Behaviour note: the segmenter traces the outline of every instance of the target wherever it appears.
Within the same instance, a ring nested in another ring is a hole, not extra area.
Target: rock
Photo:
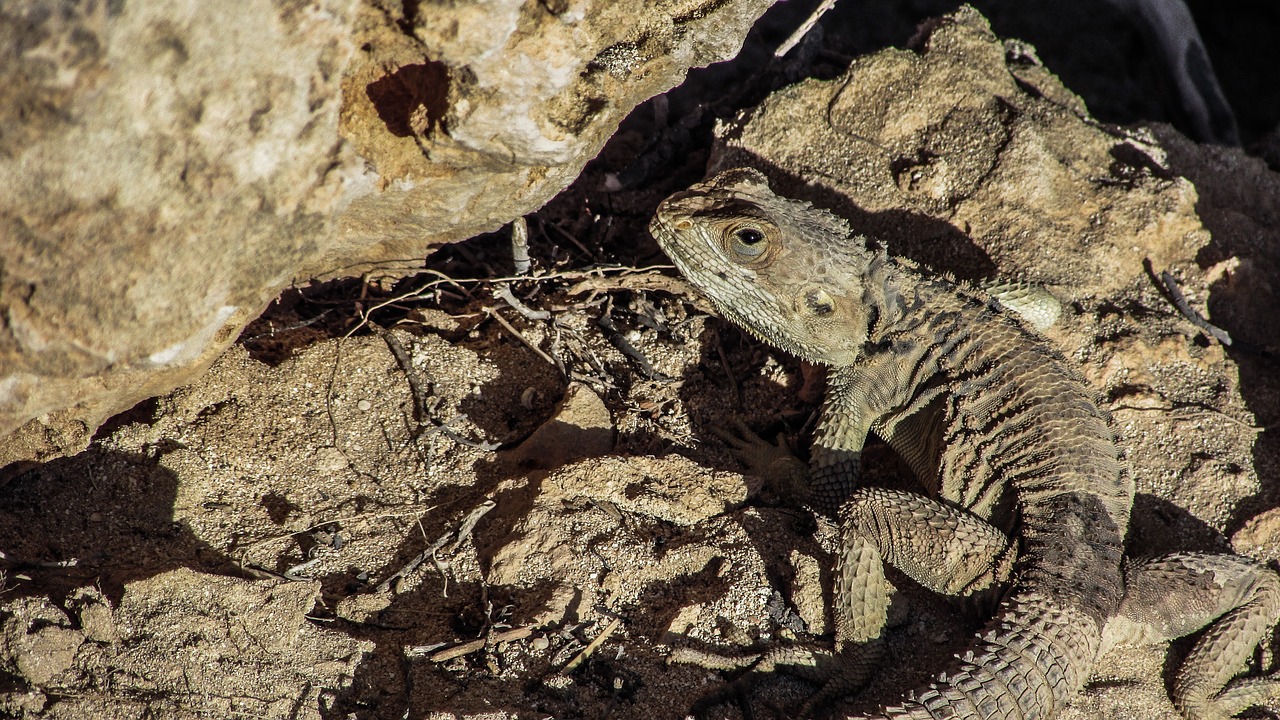
[[[549,474],[538,487],[531,487],[532,505],[501,499],[489,523],[502,527],[509,512],[514,528],[489,542],[477,542],[483,554],[491,554],[486,582],[493,586],[538,584],[541,578],[554,578],[554,588],[535,622],[539,624],[562,622],[570,605],[592,607],[604,598],[632,601],[649,584],[669,583],[673,577],[709,573],[725,556],[706,542],[692,541],[666,549],[650,540],[665,525],[687,527],[706,522],[747,500],[748,484],[740,474],[708,471],[674,454],[663,458],[641,457],[628,459],[611,457],[584,460]],[[740,538],[740,529],[725,530]]]
[[[68,606],[76,612],[81,628],[87,640],[103,643],[110,643],[119,640],[118,633],[110,602],[97,587],[83,587],[77,589],[68,599]]]
[[[994,275],[1023,275],[1052,286],[1081,276],[1094,279],[1089,288],[1069,287],[1068,298],[1091,293],[1112,295],[1141,272],[1144,257],[1161,270],[1209,240],[1195,213],[1196,191],[1190,182],[1168,171],[1154,137],[1118,131],[1108,132],[1087,118],[1082,104],[1020,44],[1005,47],[975,10],[963,9],[926,27],[917,50],[891,49],[855,59],[845,75],[829,80],[808,80],[778,91],[737,123],[724,125],[713,169],[743,164],[759,165],[775,178],[775,189],[832,208],[856,219],[859,230],[886,242],[890,250],[973,280]]]
[[[808,632],[817,635],[826,634],[834,630],[828,616],[825,596],[822,584],[823,565],[820,559],[798,550],[793,550],[788,557],[794,576],[790,600],[800,618],[804,621]]]
[[[515,462],[522,468],[553,469],[584,458],[603,456],[613,450],[615,430],[609,412],[602,399],[585,384],[574,382],[569,385],[562,400],[557,404],[552,416],[511,452],[509,459]]]
[[[539,503],[555,508],[585,499],[608,503],[622,511],[655,518],[688,528],[740,505],[759,489],[760,478],[729,472],[707,471],[685,458],[674,456],[630,458],[606,457],[583,461],[557,470],[545,480]]]
[[[1273,322],[1247,315],[1275,294],[1266,272],[1279,266],[1265,239],[1280,236],[1273,208],[1280,184],[1259,161],[1234,150],[1196,146],[1163,127],[1124,129],[1103,126],[1087,116],[1081,102],[1041,65],[1028,45],[998,39],[978,12],[964,8],[924,26],[910,49],[889,49],[856,58],[842,77],[801,82],[775,92],[759,105],[720,127],[711,170],[750,164],[770,174],[775,190],[826,207],[852,220],[857,230],[884,242],[890,252],[966,279],[1026,279],[1045,286],[1064,303],[1066,314],[1045,334],[1107,395],[1139,491],[1173,502],[1218,530],[1228,525],[1237,503],[1260,492],[1266,472],[1260,464],[1275,451],[1255,452],[1249,392],[1265,398],[1274,383],[1260,367],[1248,374],[1217,344],[1191,342],[1196,331],[1154,283],[1159,272],[1170,268],[1198,308],[1212,287],[1209,308],[1240,327]],[[1158,538],[1162,521],[1152,518],[1149,533],[1131,533],[1138,542]],[[1264,343],[1266,332],[1253,332],[1254,343]],[[1146,515],[1134,519],[1140,528],[1148,524]]]
[[[6,713],[10,717],[25,717],[29,716],[40,717],[46,707],[48,699],[44,693],[34,690],[23,692],[13,692],[0,695],[0,713]]]
[[[43,2],[8,4],[0,26],[0,185],[8,190],[0,200],[0,311],[0,437],[11,434],[0,452],[0,464],[48,459],[81,450],[104,418],[197,377],[278,292],[296,279],[357,274],[387,260],[420,257],[434,246],[488,231],[538,207],[573,180],[635,104],[678,83],[689,67],[726,59],[735,53],[752,22],[771,3],[762,0],[668,6],[579,0],[360,5],[349,0],[320,0],[308,5],[260,0],[231,7],[176,2],[106,3],[53,11]]]
[[[426,247],[491,230],[540,206],[570,183],[637,103],[677,85],[688,68],[733,57],[752,23],[771,3],[758,0],[666,6],[637,2],[499,0],[442,4],[366,13],[357,41],[361,44],[344,81],[342,132],[370,164],[368,179],[377,190],[355,201],[342,216],[339,241],[314,268],[317,273],[342,266],[344,274],[355,274],[357,264],[420,255]]]
[[[0,24],[4,95],[0,120],[0,256],[4,258],[0,303],[5,319],[0,338],[0,435],[36,418],[0,451],[0,464],[25,459],[41,460],[80,449],[104,418],[191,379],[208,365],[293,277],[330,231],[332,216],[348,202],[358,163],[337,135],[341,72],[350,52],[351,0],[322,0],[306,7],[260,0],[232,5],[167,2],[53,6],[35,0],[7,6]]]
[[[319,593],[319,582],[256,583],[180,569],[128,585],[118,612],[120,632],[126,642],[158,642],[182,635],[198,635],[211,643],[205,650],[213,654],[230,652],[222,643],[229,637],[238,642],[249,642],[265,653],[297,652],[303,639],[311,634],[305,616],[312,610]],[[182,615],[186,620],[182,629],[159,630],[152,621],[154,617]],[[223,619],[228,616],[237,618],[237,624],[228,626]]]
[[[1280,560],[1280,508],[1273,508],[1247,520],[1242,528],[1231,537],[1231,545],[1235,551],[1263,562],[1274,563]]]
[[[0,664],[5,670],[21,677],[32,686],[40,687],[49,683],[72,666],[77,651],[85,638],[83,633],[73,628],[67,615],[47,599],[31,597],[15,601],[6,607],[8,617],[0,627]]]
[[[159,698],[152,702],[166,717],[198,712],[220,717],[235,716],[239,702],[250,702],[260,715],[318,718],[318,696],[349,685],[357,664],[373,644],[331,635],[307,621],[319,595],[319,582],[254,582],[196,572],[183,568],[127,584],[115,614],[118,636],[104,652],[86,657],[84,673],[101,676],[108,667],[120,667],[122,693],[154,692]],[[115,717],[101,706],[114,700],[87,694],[70,698],[60,717]],[[183,712],[167,704],[171,693],[183,697]]]

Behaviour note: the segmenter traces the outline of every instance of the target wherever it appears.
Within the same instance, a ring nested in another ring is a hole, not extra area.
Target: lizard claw
[[[740,418],[734,417],[734,432],[715,426],[709,428],[710,432],[727,445],[734,455],[747,469],[748,473],[768,478],[779,474],[779,467],[793,463],[804,464],[794,454],[786,441],[784,433],[780,433],[773,443],[761,438]]]
[[[1280,711],[1280,672],[1268,675],[1238,679],[1230,683],[1217,696],[1199,703],[1185,703],[1180,706],[1182,713],[1191,720],[1215,720],[1219,718],[1230,718],[1248,709],[1258,707],[1273,713]]]
[[[735,417],[733,421],[734,432],[715,425],[709,428],[710,432],[722,441],[745,467],[746,473],[763,478],[770,491],[786,503],[803,504],[808,499],[808,465],[795,456],[781,432],[772,444],[758,435],[739,418]]]
[[[696,651],[675,652],[668,661],[695,664],[710,669],[724,671],[747,666],[743,673],[723,686],[699,698],[692,707],[690,714],[698,718],[708,717],[711,710],[720,705],[734,702],[747,718],[752,717],[749,696],[762,677],[783,672],[820,685],[820,690],[799,708],[798,717],[814,718],[828,716],[831,703],[843,696],[855,694],[863,687],[878,664],[881,656],[882,644],[877,640],[839,652],[802,645],[782,645],[762,654],[756,653],[738,657],[724,656]]]
[[[732,420],[736,432],[731,432],[719,426],[709,426],[708,430],[715,436],[735,450],[743,449],[754,444],[768,444],[763,440],[739,417],[735,416]]]

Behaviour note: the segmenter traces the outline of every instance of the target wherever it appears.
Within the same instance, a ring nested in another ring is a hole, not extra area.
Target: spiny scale
[[[1221,704],[1216,696],[1280,614],[1280,577],[1263,566],[1232,556],[1182,554],[1132,565],[1124,577],[1120,557],[1134,493],[1097,394],[1059,356],[982,291],[922,274],[914,264],[889,257],[855,236],[846,221],[806,203],[774,196],[763,174],[737,168],[675,195],[660,204],[649,229],[683,274],[712,300],[726,318],[801,359],[828,365],[828,397],[813,441],[805,502],[841,522],[834,595],[838,652],[851,658],[880,646],[888,594],[881,563],[890,562],[925,586],[954,592],[1006,580],[1011,587],[994,618],[945,672],[898,704],[858,718],[1047,720],[1056,716],[1087,680],[1101,649],[1117,636],[1167,637],[1172,627],[1186,633],[1224,615],[1188,657],[1175,688],[1174,699],[1189,719],[1214,720],[1272,690],[1280,697],[1280,683],[1245,686],[1228,682]],[[882,436],[912,466],[928,495],[860,486],[860,451],[869,432]],[[820,702],[852,689],[849,678],[836,677],[816,696]],[[1016,286],[1002,289],[1014,304],[1036,294]],[[851,677],[868,668],[849,660]],[[1007,549],[1018,556],[1010,572]],[[787,657],[786,647],[768,657]]]

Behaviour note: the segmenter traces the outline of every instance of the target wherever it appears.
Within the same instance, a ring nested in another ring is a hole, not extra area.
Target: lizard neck
[[[862,301],[868,309],[869,321],[866,330],[868,350],[902,336],[919,332],[928,322],[930,314],[921,310],[940,312],[959,310],[963,302],[957,302],[954,286],[944,281],[921,277],[919,268],[911,261],[889,256],[884,250],[879,250],[868,265]]]

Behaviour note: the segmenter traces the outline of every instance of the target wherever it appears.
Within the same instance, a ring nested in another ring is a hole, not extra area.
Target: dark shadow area
[[[368,297],[368,290],[358,277],[311,283],[306,286],[290,288],[281,293],[260,316],[247,324],[237,341],[256,360],[272,367],[278,366],[301,349],[330,338],[343,336],[358,320],[356,306],[361,297]]]
[[[1228,526],[1231,533],[1256,514],[1280,506],[1280,340],[1280,315],[1273,310],[1280,305],[1280,178],[1258,161],[1235,156],[1231,151],[1197,147],[1164,131],[1157,133],[1168,151],[1168,165],[1173,172],[1190,180],[1198,194],[1196,212],[1213,239],[1197,256],[1198,264],[1218,278],[1211,284],[1207,307],[1209,320],[1231,336],[1233,344],[1224,348],[1239,370],[1239,392],[1253,415],[1256,438],[1253,447],[1254,467],[1262,483],[1259,493],[1239,504]],[[1214,342],[1201,335],[1200,343]]]
[[[451,342],[464,344],[478,326],[491,320],[478,310],[477,303],[491,299],[491,293],[483,290],[491,278],[511,275],[510,233],[494,232],[442,247],[428,258],[406,259],[400,270],[387,273],[406,272],[407,276],[365,276],[312,282],[283,291],[260,315],[245,327],[237,341],[256,360],[274,368],[295,355],[298,351],[328,339],[375,333],[370,322],[386,329],[407,321],[401,328],[414,332],[433,332]],[[545,234],[534,234],[529,243],[536,258],[541,252],[551,255]],[[456,321],[422,324],[423,310],[441,311]],[[481,282],[486,283],[478,295],[472,291]],[[457,278],[460,282],[443,282],[442,277]]]
[[[538,628],[550,641],[552,653],[520,646],[478,648],[443,663],[423,657],[405,659],[405,647],[444,647],[534,623],[564,589],[554,580],[516,586],[449,582],[428,568],[429,578],[413,591],[394,595],[391,603],[361,622],[339,619],[325,626],[376,645],[361,663],[351,687],[339,693],[337,702],[322,716],[336,720],[356,716],[369,720],[390,720],[441,711],[458,714],[493,711],[489,698],[508,698],[512,682],[523,682],[518,717],[581,717],[578,707],[599,700],[630,703],[641,686],[640,675],[629,669],[635,662],[629,657],[619,659],[611,652],[597,653],[567,675],[572,684],[554,684],[572,653],[555,653],[556,648],[579,649],[591,642],[602,624],[581,622],[584,614],[599,615],[598,608],[582,608],[580,593],[570,602],[557,626]],[[520,537],[517,528],[534,506],[548,473],[521,471],[516,464],[499,461],[480,468],[480,484],[470,488],[451,487],[440,498],[440,509],[422,516],[423,534],[432,539],[457,528],[463,516],[489,497],[497,506],[476,525],[472,538],[483,573],[490,576],[490,564],[503,548]],[[701,572],[648,590],[641,601],[618,608],[630,626],[652,623],[654,614],[668,618],[689,602],[685,596],[703,597],[717,588],[716,566],[710,565]],[[429,542],[416,532],[406,540],[391,562],[359,588],[346,587],[344,598],[366,591],[426,548]],[[646,537],[670,552],[688,541],[689,530],[661,522],[619,519],[619,525],[636,523],[645,528]],[[514,680],[502,672],[508,662],[520,662],[520,680]],[[456,689],[446,706],[439,706],[441,686]],[[499,491],[497,486],[516,477],[524,481]],[[646,651],[631,641],[628,655]],[[611,542],[614,536],[607,532],[600,541]],[[592,508],[584,498],[581,510]],[[334,595],[329,605],[344,599]],[[439,554],[447,562],[447,550]]]
[[[457,639],[481,638],[512,625],[520,625],[549,598],[554,589],[549,583],[534,587],[508,588],[488,586],[470,582],[442,584],[438,575],[414,591],[397,595],[390,605],[361,622],[339,619],[325,624],[333,630],[374,644],[376,648],[362,659],[351,686],[336,694],[336,703],[321,712],[323,717],[339,720],[355,716],[367,720],[425,716],[432,711],[484,712],[484,696],[466,691],[474,685],[500,682],[492,677],[494,655],[489,650],[478,650],[441,664],[422,656],[406,660],[404,649],[414,647],[430,648]],[[443,685],[459,690],[448,707],[437,707],[417,694],[414,689]],[[529,669],[541,675],[555,671],[546,665]],[[540,656],[531,655],[528,660],[536,663]]]
[[[1271,153],[1264,155],[1273,169],[1280,169],[1280,148],[1274,147],[1275,133],[1280,122],[1280,93],[1275,92],[1277,80],[1280,76],[1280,45],[1274,41],[1280,29],[1280,4],[1243,0],[1188,0],[1188,5],[1195,19],[1224,93],[1235,111],[1244,146],[1252,152],[1269,133],[1273,139]]]
[[[189,529],[173,519],[178,479],[158,463],[159,456],[145,456],[107,450],[94,446],[79,455],[52,461],[27,470],[0,489],[0,546],[7,556],[0,564],[9,574],[8,597],[48,596],[60,604],[68,593],[85,585],[97,584],[114,605],[119,605],[126,584],[179,568],[246,578],[232,560],[195,538]]]
[[[449,75],[447,67],[441,62],[429,62],[405,65],[366,86],[366,93],[389,132],[398,137],[419,137],[428,135],[441,124],[448,108]]]
[[[1106,0],[1086,0],[1074,3],[1022,2],[1018,0],[974,0],[970,3],[988,18],[996,35],[1030,42],[1045,65],[1085,101],[1092,115],[1104,122],[1120,124],[1170,122],[1191,138],[1196,136],[1195,128],[1181,107],[1170,70],[1164,65],[1155,41],[1142,22]],[[1280,68],[1280,48],[1271,40],[1280,30],[1280,7],[1268,3],[1192,0],[1188,3],[1223,91],[1236,116],[1244,146],[1255,146],[1280,123],[1280,97],[1274,91],[1275,73],[1258,70]],[[958,0],[909,0],[891,3],[839,3],[821,22],[825,51],[853,57],[892,46],[905,47],[922,21],[956,10],[961,4]]]
[[[1126,538],[1125,555],[1132,558],[1147,558],[1188,551],[1229,553],[1233,552],[1228,541],[1220,532],[1176,504],[1147,493],[1139,493],[1135,497],[1128,534]]]
[[[95,431],[93,439],[95,441],[108,437],[118,430],[130,424],[137,423],[150,425],[155,422],[159,409],[159,398],[147,398],[133,407],[110,418]]]

